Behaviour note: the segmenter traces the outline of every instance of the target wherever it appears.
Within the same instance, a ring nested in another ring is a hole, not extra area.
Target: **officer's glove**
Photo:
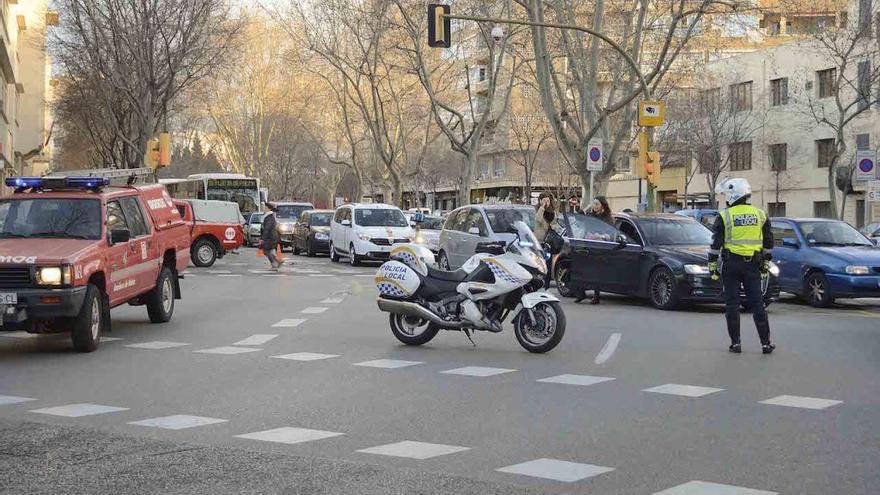
[[[708,266],[710,274],[712,280],[716,281],[720,279],[720,276],[717,262],[713,261],[708,263]]]
[[[761,267],[761,276],[764,277],[768,277],[769,275],[770,260],[766,259],[765,258],[762,262]]]

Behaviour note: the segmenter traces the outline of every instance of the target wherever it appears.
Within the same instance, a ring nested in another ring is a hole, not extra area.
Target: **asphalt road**
[[[113,337],[92,354],[73,353],[67,336],[32,336],[0,332],[0,493],[567,493],[694,495],[831,494],[876,494],[880,479],[880,305],[873,300],[820,311],[791,301],[770,307],[771,329],[778,348],[772,356],[763,356],[749,316],[744,314],[743,355],[729,355],[720,306],[663,313],[633,299],[609,296],[598,306],[564,302],[569,327],[560,347],[546,355],[530,355],[520,348],[508,327],[502,334],[476,334],[476,348],[459,332],[445,332],[420,349],[402,346],[391,336],[386,315],[375,309],[374,267],[352,267],[299,256],[279,275],[263,274],[264,262],[249,249],[208,269],[190,269],[172,322],[150,326],[144,308],[122,307],[113,311]]]

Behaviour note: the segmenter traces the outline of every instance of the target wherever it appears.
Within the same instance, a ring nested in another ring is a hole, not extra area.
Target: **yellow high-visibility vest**
[[[724,248],[735,254],[748,257],[762,251],[763,247],[763,235],[762,228],[767,219],[766,213],[762,210],[747,204],[741,204],[722,210],[721,215],[725,229]]]

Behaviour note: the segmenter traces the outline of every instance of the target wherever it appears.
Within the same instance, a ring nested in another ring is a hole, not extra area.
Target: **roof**
[[[270,201],[270,204],[277,206],[308,206],[313,208],[314,206],[311,202],[282,201]]]
[[[311,209],[313,210],[308,210],[304,213],[334,213],[335,211],[336,210],[328,209]]]
[[[671,220],[684,221],[688,220],[693,221],[693,218],[686,216],[669,213],[615,213],[614,217],[629,218],[634,220],[656,218],[667,219]]]
[[[827,222],[831,223],[836,222],[841,222],[841,220],[834,219],[820,218],[815,218],[793,217],[770,217],[771,221],[776,220],[790,221],[798,223],[803,222]]]
[[[84,189],[73,188],[54,190],[16,193],[5,197],[3,199],[26,198],[53,198],[76,197],[88,198],[91,197],[115,197],[155,188],[164,188],[164,186],[157,184],[142,184],[130,186],[115,186],[105,187],[95,191]]]
[[[341,206],[348,206],[356,208],[369,209],[399,209],[398,207],[393,205],[382,203],[348,203]]]

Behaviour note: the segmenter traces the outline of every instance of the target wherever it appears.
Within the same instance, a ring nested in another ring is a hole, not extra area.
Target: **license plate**
[[[17,304],[17,293],[0,293],[0,305],[13,305]]]

